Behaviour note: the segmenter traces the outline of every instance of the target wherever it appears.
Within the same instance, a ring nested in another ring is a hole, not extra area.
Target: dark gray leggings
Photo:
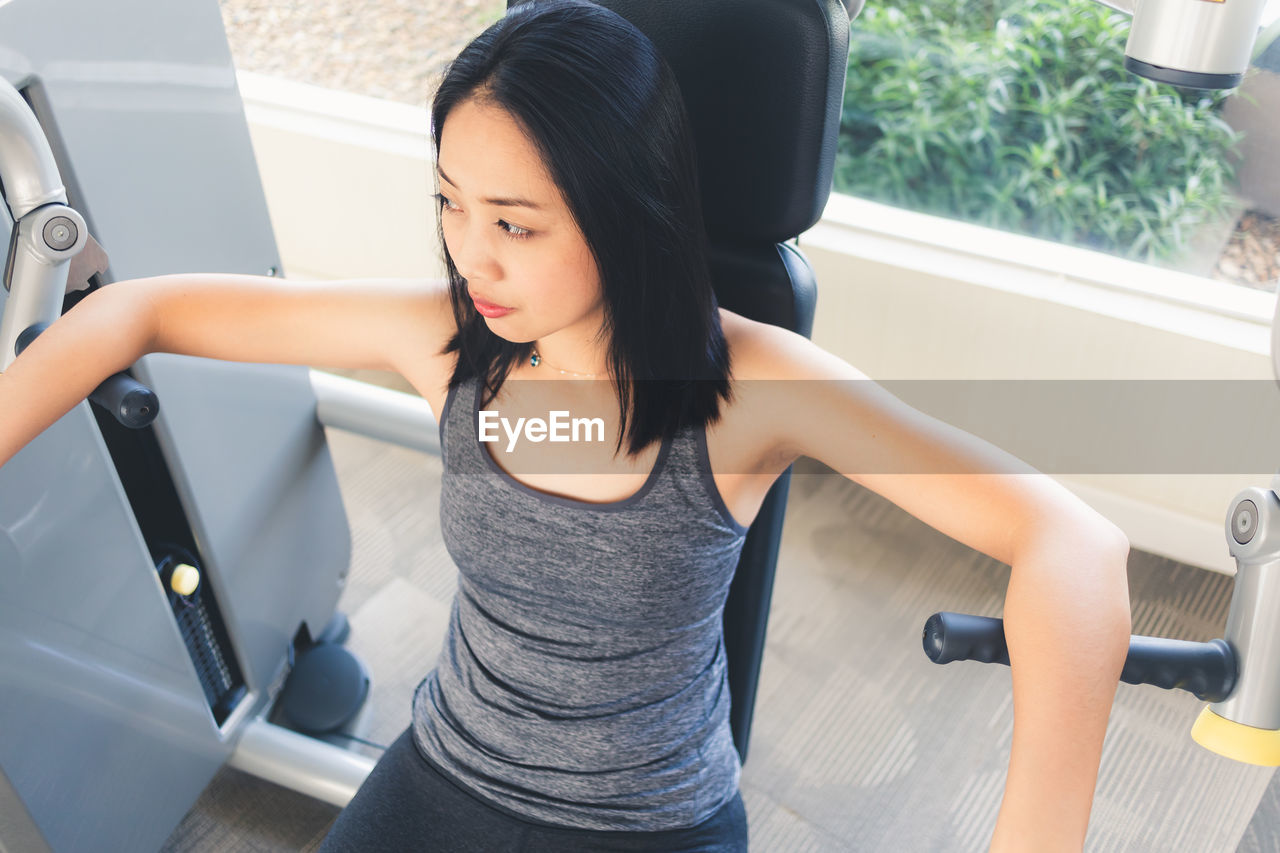
[[[525,821],[493,807],[446,776],[427,761],[415,744],[409,728],[385,752],[345,810],[341,813],[319,849],[321,853],[353,853],[359,851],[433,853],[499,853],[531,851],[566,853],[593,851],[661,851],[665,853],[744,853],[747,849],[747,820],[740,794],[695,828],[652,832],[600,831],[555,827]]]

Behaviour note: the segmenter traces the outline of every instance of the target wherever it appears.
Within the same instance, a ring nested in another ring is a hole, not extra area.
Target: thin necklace
[[[530,360],[530,365],[536,367],[543,364],[552,369],[557,370],[560,374],[588,378],[595,378],[602,374],[592,373],[579,373],[558,368],[545,362],[534,348]]]

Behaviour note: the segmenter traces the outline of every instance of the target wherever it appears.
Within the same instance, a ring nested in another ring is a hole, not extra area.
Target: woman
[[[1010,769],[992,849],[1079,850],[1083,843],[1107,718],[1130,634],[1124,534],[1045,476],[997,449],[901,404],[849,365],[795,334],[719,309],[711,289],[690,136],[676,83],[648,40],[615,14],[580,0],[551,0],[514,9],[459,54],[432,105],[447,282],[296,283],[233,275],[178,275],[118,283],[95,292],[46,332],[0,378],[0,464],[113,373],[158,350],[232,360],[397,369],[437,412],[443,438],[442,532],[461,573],[444,650],[414,698],[413,724],[388,751],[328,836],[324,850],[744,850],[747,833],[731,736],[720,616],[743,536],[775,478],[801,455],[817,458],[953,537],[1013,567],[1005,614],[1016,710]],[[558,411],[583,423],[584,434],[568,441],[547,441]],[[1060,650],[1063,634],[1084,639]]]

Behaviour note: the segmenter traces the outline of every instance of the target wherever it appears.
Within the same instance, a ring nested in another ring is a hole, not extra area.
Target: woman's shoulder
[[[803,378],[797,371],[797,363],[806,351],[818,348],[801,335],[779,326],[750,319],[727,309],[720,308],[721,325],[730,353],[732,377],[735,381],[742,380],[791,379]]]
[[[447,353],[443,350],[457,330],[452,308],[448,282],[444,280],[418,280],[406,289],[398,307],[399,327],[384,330],[384,334],[393,339],[393,347],[399,355],[395,368],[415,387],[437,416],[441,413],[457,356],[456,352]]]
[[[721,410],[720,418],[707,432],[708,451],[713,472],[717,474],[748,474],[757,476],[731,478],[717,484],[737,519],[752,518],[773,480],[795,459],[788,446],[788,432],[795,420],[788,396],[791,383],[784,381],[793,378],[786,352],[807,339],[783,328],[754,320],[723,308],[720,312],[721,325],[730,353],[732,399]]]
[[[726,419],[743,435],[751,435],[750,443],[782,453],[778,448],[794,446],[797,431],[805,431],[809,420],[832,418],[853,387],[861,386],[860,395],[867,395],[866,383],[851,384],[850,380],[867,379],[865,374],[804,336],[781,327],[749,319],[721,308],[722,326],[730,351],[733,404],[725,411]],[[806,417],[796,417],[797,412],[806,412]]]
[[[787,380],[798,378],[793,368],[795,348],[809,343],[805,338],[781,327],[751,319],[721,307],[720,312],[722,330],[728,346],[731,372],[732,402],[722,410],[723,426],[732,429],[742,441],[748,434],[753,437],[748,443],[757,445],[769,442],[764,432],[771,426],[776,426],[786,404]]]

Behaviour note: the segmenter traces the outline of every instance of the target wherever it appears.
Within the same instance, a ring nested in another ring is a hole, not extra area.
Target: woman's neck
[[[607,350],[594,341],[574,341],[559,339],[553,335],[534,341],[532,357],[526,362],[524,374],[532,378],[561,379],[605,380],[609,378]]]

